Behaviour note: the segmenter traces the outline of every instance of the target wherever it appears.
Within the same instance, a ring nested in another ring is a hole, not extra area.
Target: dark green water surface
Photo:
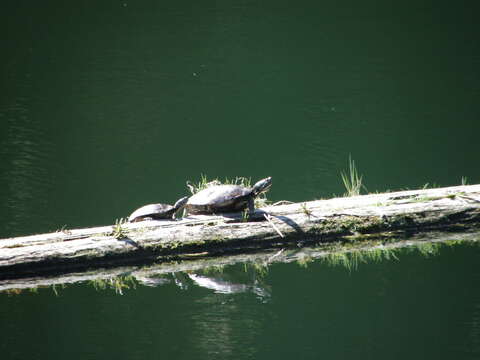
[[[186,180],[199,181],[201,173],[212,177],[274,177],[269,200],[305,201],[344,193],[340,172],[346,169],[349,155],[355,160],[369,192],[422,187],[427,183],[445,186],[460,184],[463,176],[472,184],[480,182],[478,159],[480,124],[480,31],[478,2],[414,1],[180,1],[20,1],[1,2],[0,20],[0,238],[74,228],[111,224],[145,203],[172,202],[187,194]],[[469,247],[443,252],[431,259],[409,254],[400,261],[366,265],[354,273],[313,263],[308,269],[289,264],[274,265],[266,277],[270,296],[250,292],[228,295],[193,285],[185,291],[173,282],[159,287],[140,287],[121,296],[109,291],[96,292],[91,286],[76,285],[63,290],[58,298],[50,291],[14,296],[0,295],[0,348],[2,359],[113,358],[117,359],[190,358],[274,359],[278,358],[447,359],[475,359],[480,357],[480,311],[478,250]]]
[[[252,279],[242,265],[226,267],[220,275],[224,280],[216,290],[188,278],[192,274],[176,274],[174,278],[165,276],[166,283],[155,287],[137,284],[135,289],[123,289],[123,296],[111,290],[98,290],[90,283],[68,286],[64,289],[40,289],[36,293],[24,292],[18,295],[0,294],[1,352],[9,359],[86,359],[289,359],[350,358],[373,359],[477,359],[480,355],[480,267],[480,247],[476,245],[443,249],[438,255],[429,257],[405,251],[398,253],[398,260],[364,264],[352,271],[340,266],[332,267],[317,261],[304,266],[294,263],[273,265]],[[215,274],[209,274],[209,279],[215,279]],[[239,288],[242,283],[248,288]]]

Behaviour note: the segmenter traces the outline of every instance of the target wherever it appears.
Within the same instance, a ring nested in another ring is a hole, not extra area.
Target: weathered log
[[[448,233],[435,232],[420,233],[409,236],[408,240],[393,241],[386,243],[376,240],[362,241],[345,246],[340,243],[331,244],[331,246],[298,247],[275,249],[261,249],[252,253],[233,254],[209,257],[185,257],[180,261],[172,261],[143,265],[131,265],[80,271],[68,271],[58,274],[38,274],[28,277],[0,280],[0,292],[7,291],[18,293],[28,289],[50,288],[55,292],[64,287],[72,284],[89,282],[94,286],[100,284],[121,291],[125,278],[133,279],[137,282],[145,284],[145,280],[168,277],[172,274],[185,272],[192,273],[212,273],[215,269],[223,273],[225,267],[232,266],[240,263],[251,266],[255,269],[264,269],[275,263],[287,263],[296,262],[302,265],[312,261],[324,259],[327,264],[333,264],[329,257],[345,259],[343,266],[348,267],[349,257],[358,261],[362,259],[364,263],[381,260],[399,260],[394,253],[403,248],[411,248],[416,249],[431,256],[431,251],[440,248],[444,243],[448,246],[464,244],[474,244],[480,242],[480,232],[472,232]],[[156,282],[148,286],[159,286],[161,282]],[[361,252],[363,256],[353,255]]]
[[[162,220],[84,229],[67,230],[46,234],[0,240],[0,278],[23,276],[41,271],[80,268],[93,265],[102,265],[135,262],[151,259],[165,260],[175,256],[194,254],[199,256],[223,253],[233,253],[288,244],[327,242],[337,240],[361,241],[372,236],[399,236],[398,232],[420,232],[425,231],[479,228],[480,220],[480,185],[417,190],[339,198],[265,207],[256,211],[247,222],[240,213],[226,216],[198,216],[175,221]],[[269,221],[265,220],[267,213]]]

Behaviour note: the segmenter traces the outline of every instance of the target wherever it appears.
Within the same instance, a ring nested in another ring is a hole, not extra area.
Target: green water
[[[57,296],[52,289],[39,289],[36,293],[24,292],[19,295],[0,295],[1,348],[7,359],[105,358],[110,359],[279,359],[297,358],[308,359],[328,358],[405,359],[477,359],[480,353],[480,267],[478,262],[480,247],[476,245],[443,249],[438,255],[429,257],[405,251],[397,253],[398,260],[358,265],[356,270],[350,271],[340,266],[332,267],[320,262],[309,263],[307,267],[296,264],[273,264],[253,282],[241,264],[225,268],[221,275],[234,285],[245,284],[250,286],[247,290],[227,293],[224,286],[216,291],[187,279],[175,283],[171,276],[164,277],[168,282],[156,287],[139,285],[122,290],[123,296],[112,290],[98,290],[90,283],[57,288]]]
[[[172,202],[187,193],[186,180],[199,181],[201,173],[213,177],[274,177],[269,199],[301,201],[344,193],[339,172],[347,168],[349,153],[355,160],[369,192],[420,187],[427,183],[444,186],[460,184],[462,176],[470,183],[479,183],[478,151],[480,80],[479,2],[405,1],[395,5],[376,1],[205,1],[197,2],[135,1],[20,1],[3,3],[0,15],[0,175],[0,238],[72,228],[111,224],[145,203]],[[1,296],[0,350],[7,359],[98,358],[320,358],[438,358],[475,359],[480,355],[478,251],[469,249],[448,251],[430,260],[410,254],[401,262],[366,265],[355,274],[314,264],[306,269],[287,264],[275,266],[267,276],[272,295],[266,302],[251,292],[229,297],[195,285],[186,291],[173,284],[153,288],[141,286],[121,296],[80,285],[65,289],[59,298],[43,290],[37,295]]]

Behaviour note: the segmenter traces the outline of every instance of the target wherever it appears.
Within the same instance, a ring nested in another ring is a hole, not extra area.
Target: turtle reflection
[[[261,275],[255,271],[241,272],[225,272],[208,273],[200,272],[196,273],[192,272],[178,272],[169,274],[157,275],[138,274],[135,276],[138,282],[146,286],[160,286],[173,283],[183,290],[190,290],[192,286],[199,286],[211,290],[217,294],[229,294],[252,293],[263,300],[268,300],[271,295],[271,289],[269,285],[265,284]]]
[[[134,277],[139,283],[145,286],[155,287],[168,284],[171,283],[171,280],[165,277],[161,277],[155,276],[157,277],[151,276],[152,277],[146,276],[142,276],[138,275]]]
[[[206,288],[212,290],[216,293],[225,294],[230,294],[251,292],[263,299],[268,299],[271,295],[271,291],[267,285],[263,284],[257,280],[253,280],[251,284],[247,283],[242,283],[229,281],[222,278],[218,276],[213,277],[209,276],[193,274],[188,274],[189,278],[198,286]]]

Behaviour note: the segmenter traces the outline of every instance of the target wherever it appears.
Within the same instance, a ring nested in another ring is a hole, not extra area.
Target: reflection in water
[[[226,294],[230,294],[250,292],[254,293],[259,298],[265,301],[269,299],[271,295],[270,289],[264,284],[260,284],[260,281],[254,280],[252,284],[235,283],[218,278],[209,277],[200,275],[193,274],[189,274],[190,279],[194,281],[196,285],[209,289],[214,290],[215,293]]]
[[[215,293],[229,294],[246,292],[249,288],[249,286],[245,284],[236,284],[226,281],[220,279],[216,279],[209,277],[193,274],[189,274],[190,279],[191,279],[199,286],[209,289],[214,290]]]
[[[134,277],[136,278],[136,280],[141,284],[145,286],[154,287],[165,285],[171,283],[171,280],[167,278],[163,277],[154,277],[142,276],[138,275]]]
[[[234,276],[236,273],[221,273],[208,276],[201,274],[178,272],[170,274],[171,278],[167,277],[169,275],[155,275],[151,276],[136,274],[135,279],[143,285],[152,287],[161,286],[174,282],[181,290],[192,290],[192,284],[211,290],[216,294],[229,294],[252,293],[263,302],[267,302],[271,296],[271,287],[268,285],[253,271],[249,280],[242,282],[240,280],[234,281],[224,278]]]

